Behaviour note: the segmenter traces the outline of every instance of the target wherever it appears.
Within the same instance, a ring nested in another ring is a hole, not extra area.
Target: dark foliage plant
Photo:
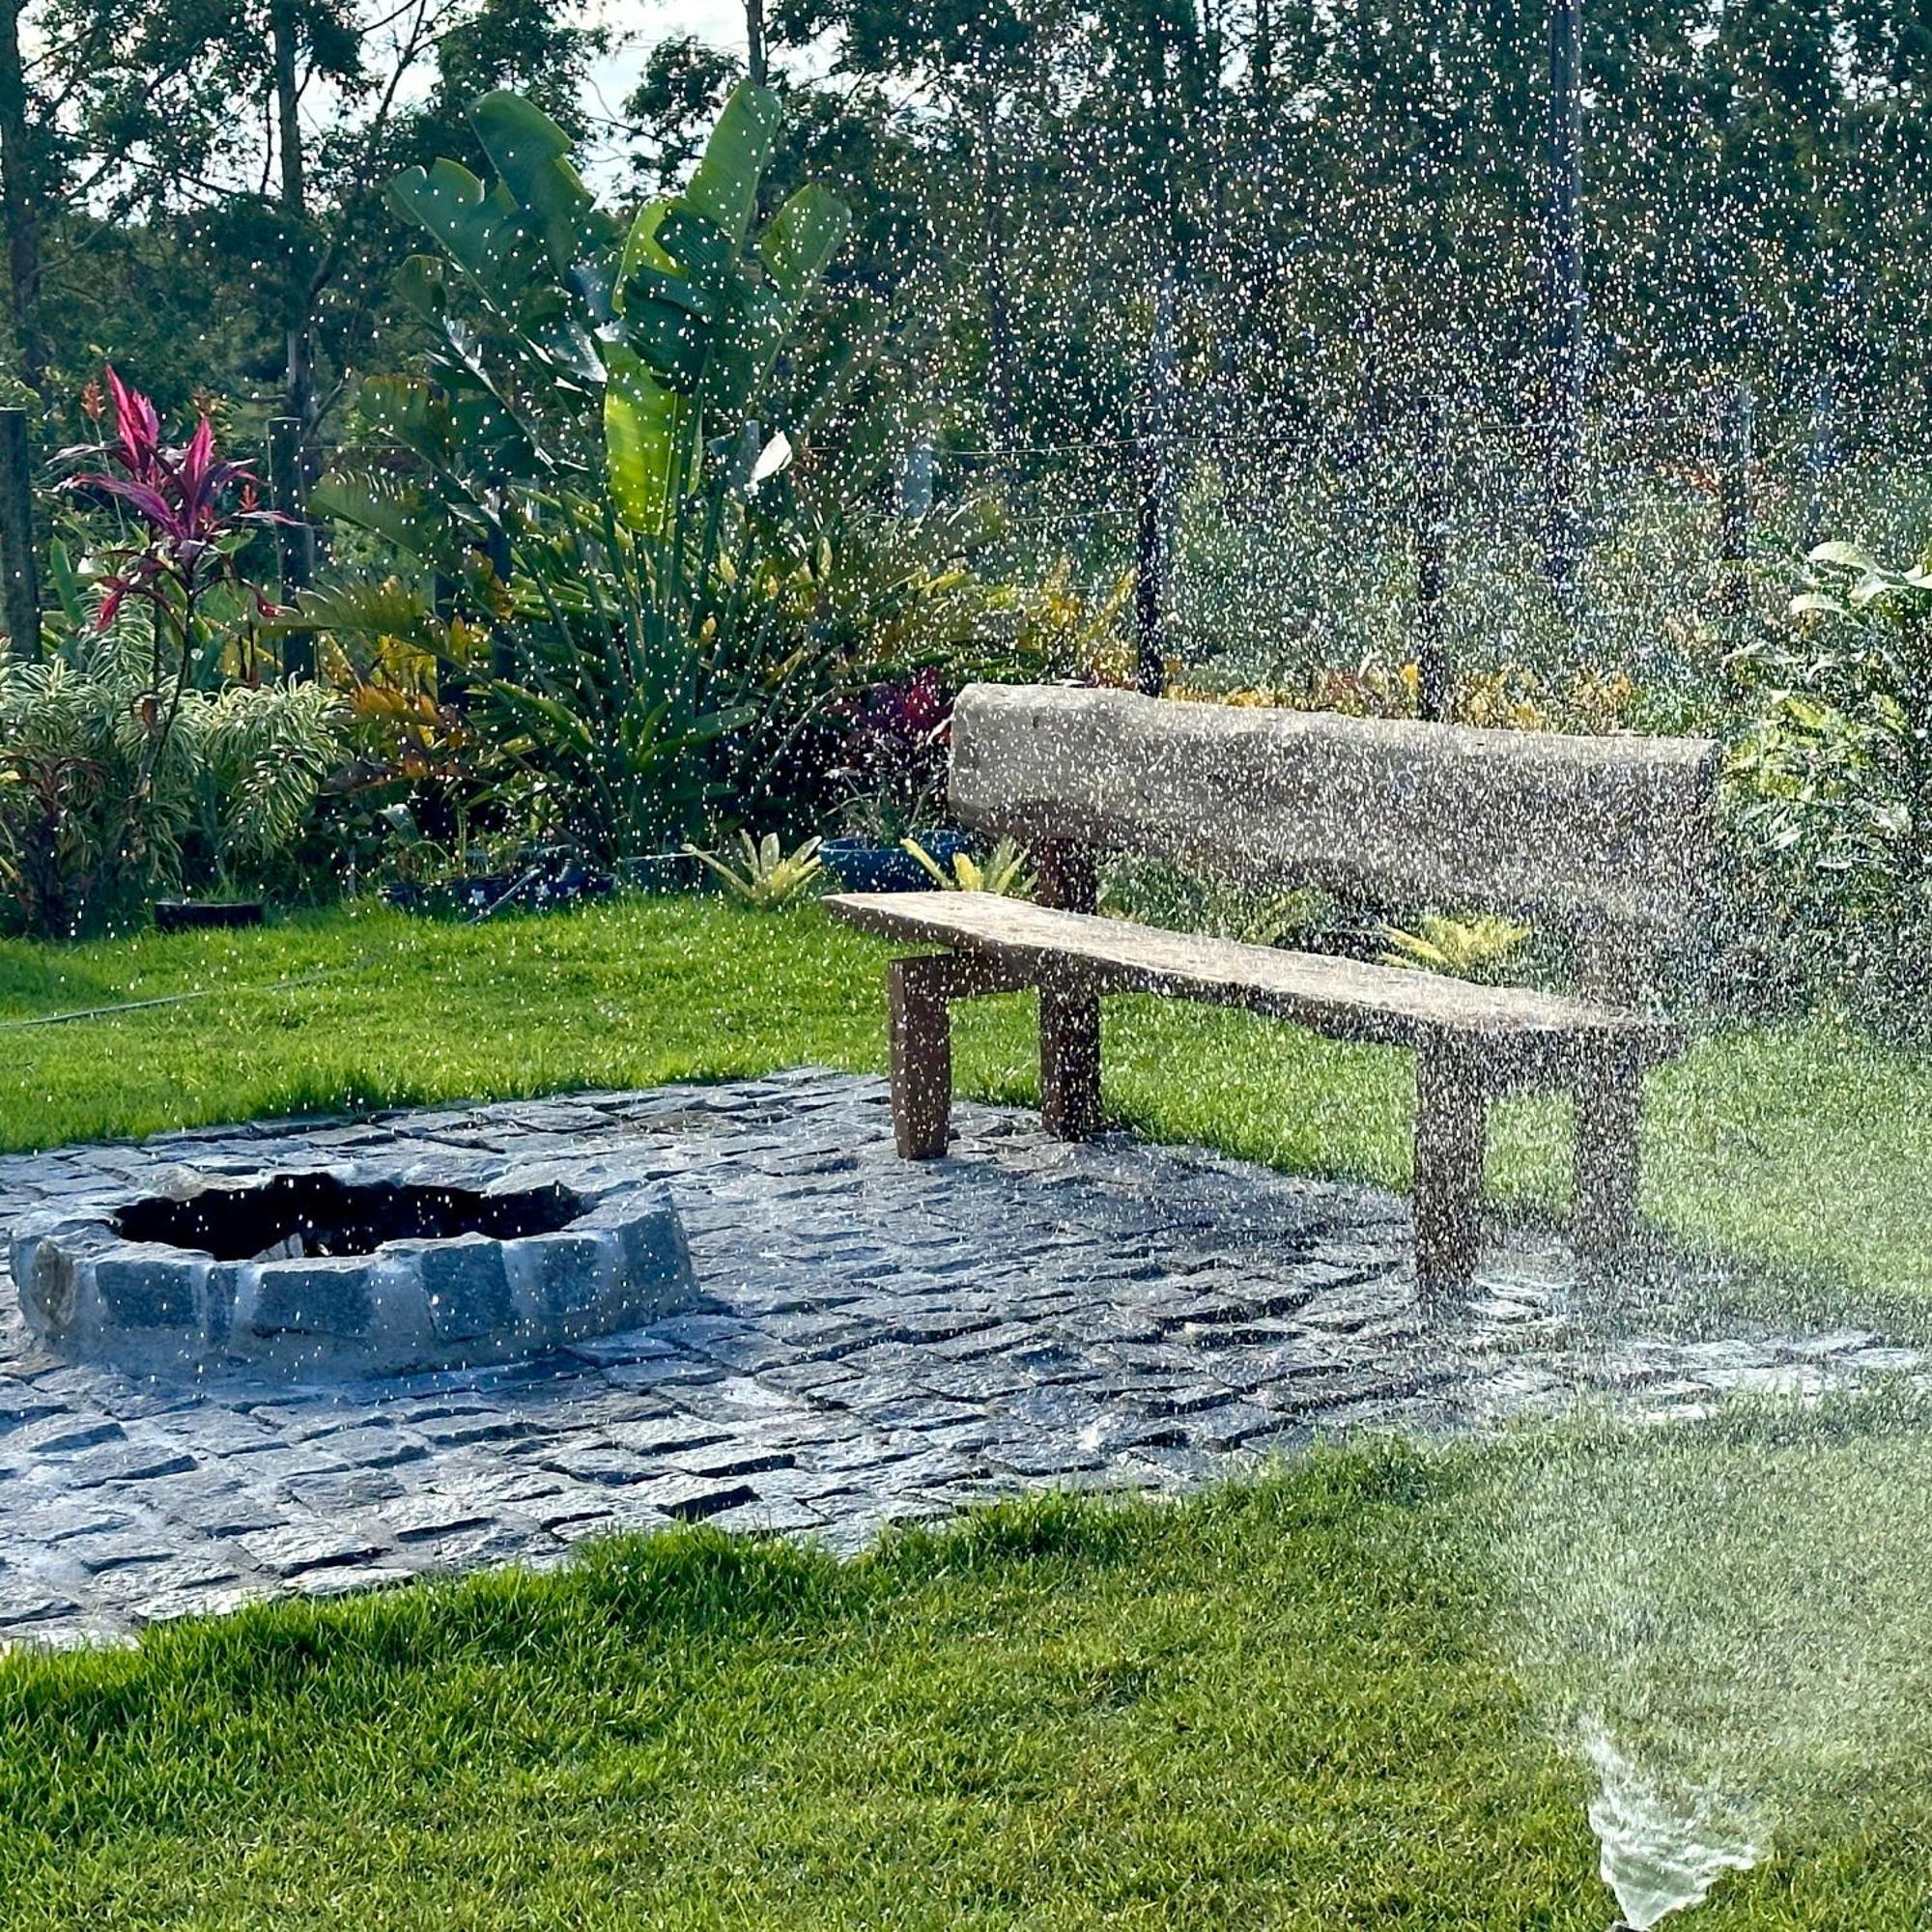
[[[834,715],[841,739],[829,777],[844,793],[841,814],[852,830],[895,842],[920,824],[943,812],[952,711],[952,699],[937,669],[929,666],[910,676],[874,685],[855,699],[844,700]]]
[[[734,738],[810,673],[807,664],[773,656],[750,505],[794,457],[791,436],[755,412],[843,229],[843,210],[821,189],[804,187],[753,234],[757,189],[777,121],[776,96],[746,86],[733,95],[684,191],[652,201],[628,227],[597,206],[569,161],[567,137],[527,101],[500,92],[478,100],[470,118],[497,176],[488,185],[450,160],[399,178],[390,198],[440,250],[412,262],[408,288],[433,341],[420,374],[368,384],[361,409],[369,439],[399,453],[396,464],[342,467],[316,493],[317,505],[399,552],[409,573],[332,584],[301,615],[371,654],[396,639],[429,652],[464,689],[466,704],[527,806],[600,860],[651,852],[703,836],[727,804]]]
[[[242,553],[253,534],[276,517],[259,506],[252,472],[220,455],[205,413],[185,445],[167,445],[153,403],[108,369],[112,437],[63,455],[99,464],[66,479],[70,519],[53,552],[57,609],[48,615],[49,659],[0,665],[0,919],[34,935],[68,938],[136,920],[156,893],[194,883],[229,891],[293,845],[341,754],[336,699],[320,686],[265,680],[247,640],[272,608],[242,571]],[[99,418],[108,406],[97,390],[86,408]],[[103,533],[100,511],[115,513]]]

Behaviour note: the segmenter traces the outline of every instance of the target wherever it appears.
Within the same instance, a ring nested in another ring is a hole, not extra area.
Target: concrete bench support
[[[954,1000],[1025,989],[1028,980],[996,960],[967,953],[904,957],[888,963],[887,978],[892,1104],[896,1151],[903,1158],[936,1158],[947,1151],[952,1085],[950,1005]]]
[[[1464,1292],[1472,1284],[1480,1241],[1482,1185],[1488,1135],[1488,1100],[1474,1057],[1444,1043],[1422,1047],[1416,1054],[1417,1096],[1413,1142],[1412,1215],[1418,1278],[1434,1292]]]

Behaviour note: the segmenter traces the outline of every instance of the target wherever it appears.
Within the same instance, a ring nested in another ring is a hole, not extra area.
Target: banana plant
[[[429,236],[439,252],[411,259],[400,288],[429,328],[430,347],[421,371],[365,383],[359,403],[367,445],[400,452],[404,461],[340,466],[312,494],[313,508],[374,534],[443,585],[442,609],[412,588],[399,611],[396,582],[334,584],[308,601],[298,621],[343,634],[410,635],[451,663],[449,610],[492,637],[490,676],[462,666],[470,704],[489,710],[503,755],[548,774],[595,841],[638,850],[703,829],[716,799],[719,746],[749,719],[743,623],[753,542],[746,506],[789,459],[798,422],[772,427],[772,375],[846,229],[844,207],[820,186],[800,188],[760,227],[756,198],[781,117],[777,95],[746,84],[733,93],[688,185],[622,222],[600,208],[571,162],[567,137],[527,100],[500,91],[479,99],[469,115],[494,175],[488,184],[452,160],[407,171],[389,188],[391,208]]]
[[[777,94],[746,82],[732,93],[688,185],[644,207],[627,228],[597,205],[571,162],[567,136],[530,102],[506,91],[481,97],[469,115],[497,177],[489,185],[453,160],[409,170],[390,185],[390,205],[437,242],[441,257],[412,257],[401,287],[437,340],[436,374],[447,397],[438,422],[421,391],[378,397],[389,413],[449,448],[486,455],[500,475],[579,468],[582,452],[558,446],[522,397],[548,394],[601,415],[604,478],[621,520],[639,534],[668,542],[687,497],[700,483],[707,437],[735,440],[847,230],[845,207],[820,185],[800,187],[753,238],[752,219],[782,111]],[[502,380],[446,282],[452,267],[524,380]]]

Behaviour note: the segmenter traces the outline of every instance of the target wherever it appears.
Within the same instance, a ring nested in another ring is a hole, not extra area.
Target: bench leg
[[[1425,1294],[1465,1293],[1473,1284],[1479,1243],[1482,1184],[1487,1139],[1487,1097],[1473,1061],[1464,1054],[1426,1047],[1418,1051],[1412,1209],[1418,1283]]]
[[[891,1071],[891,1096],[896,1150],[901,1158],[935,1158],[946,1151],[952,1093],[952,1063],[949,1009],[943,991],[953,965],[949,956],[895,958],[887,968]]]
[[[1635,1228],[1639,1171],[1638,1140],[1643,1097],[1643,1063],[1637,1055],[1606,1053],[1584,1073],[1577,1084],[1573,1208],[1573,1241],[1578,1257],[1587,1267],[1611,1265],[1628,1245]]]
[[[1084,1141],[1097,1133],[1101,1117],[1101,1043],[1099,997],[1042,984],[1039,990],[1039,1039],[1043,1125],[1049,1133],[1064,1140]]]

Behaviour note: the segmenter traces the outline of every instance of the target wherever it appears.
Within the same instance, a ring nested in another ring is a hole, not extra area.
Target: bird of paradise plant
[[[810,419],[847,378],[833,365],[815,400],[782,407],[794,380],[776,373],[846,227],[846,212],[822,185],[804,185],[762,224],[755,215],[782,108],[777,93],[745,82],[732,93],[688,185],[625,221],[599,206],[571,160],[569,137],[526,99],[497,91],[471,104],[470,124],[496,173],[488,185],[451,159],[409,170],[390,185],[390,204],[434,242],[438,254],[412,258],[397,287],[427,327],[431,348],[417,373],[365,383],[358,402],[368,443],[407,458],[340,468],[322,479],[310,505],[409,554],[412,584],[345,580],[306,597],[296,622],[336,638],[407,639],[451,662],[449,624],[419,587],[434,574],[490,639],[490,676],[469,679],[470,715],[490,732],[497,756],[546,798],[582,848],[602,863],[700,841],[760,790],[757,777],[728,787],[726,779],[782,734],[764,721],[803,715],[826,653],[781,637],[757,502],[779,493]]]

